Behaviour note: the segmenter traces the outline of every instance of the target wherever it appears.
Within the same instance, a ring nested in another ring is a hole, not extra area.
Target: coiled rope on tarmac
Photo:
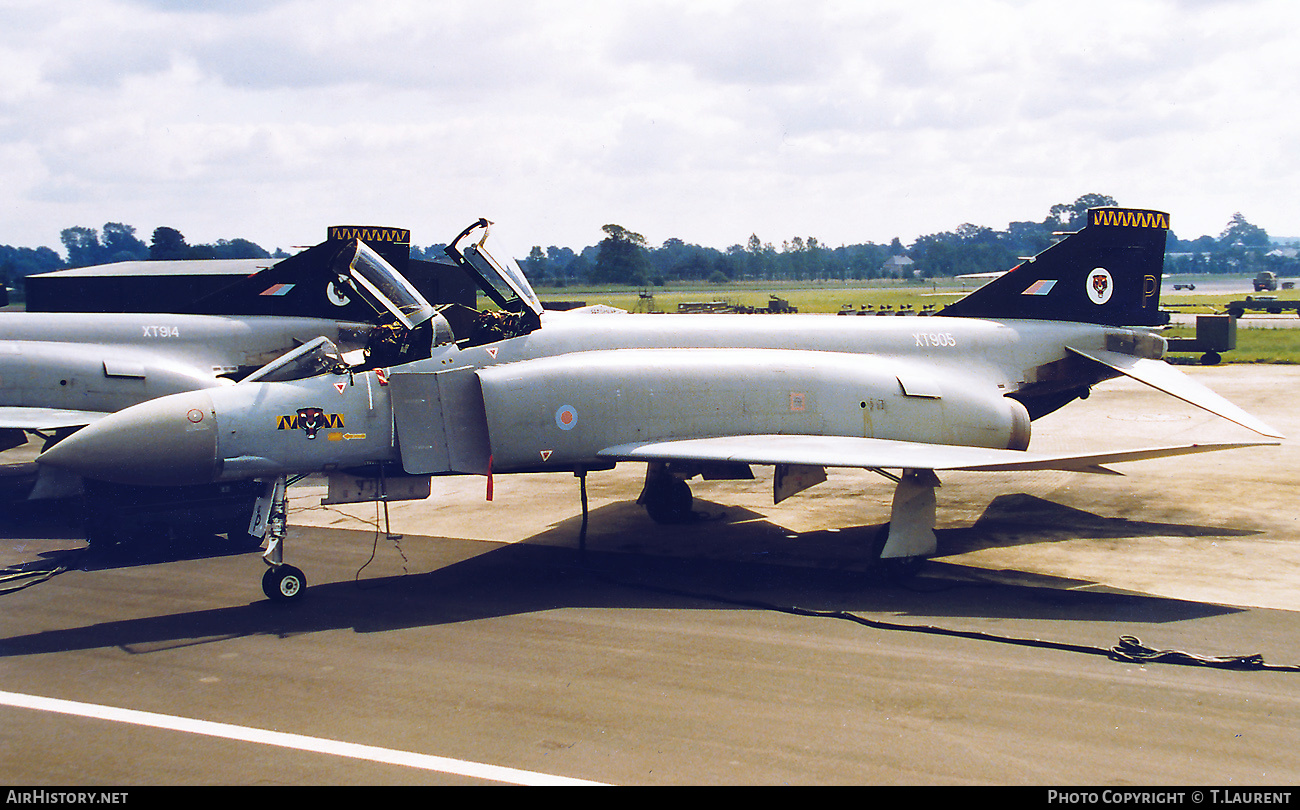
[[[1261,654],[1255,654],[1240,656],[1212,656],[1198,655],[1176,650],[1157,650],[1144,646],[1137,637],[1125,635],[1120,637],[1120,643],[1110,651],[1110,656],[1113,660],[1137,663],[1165,663],[1218,668],[1255,670],[1264,669],[1287,671],[1300,671],[1300,667],[1266,664]]]
[[[1117,645],[1110,648],[1031,638],[1021,638],[975,631],[958,630],[930,625],[915,625],[871,619],[844,611],[819,611],[793,607],[773,606],[769,608],[790,614],[842,619],[879,629],[924,633],[1046,649],[1052,649],[1091,655],[1104,655],[1114,661],[1142,664],[1157,663],[1240,670],[1263,670],[1300,672],[1300,666],[1267,664],[1260,654],[1240,656],[1207,656],[1175,650],[1157,650],[1144,646],[1138,638],[1128,635],[1121,636]]]
[[[1130,635],[1121,636],[1117,645],[1110,648],[1042,639],[1017,637],[972,630],[963,630],[938,626],[893,622],[862,616],[848,611],[810,609],[755,600],[738,599],[677,589],[622,582],[621,584],[709,601],[800,616],[844,620],[875,629],[936,635],[1106,657],[1114,661],[1144,665],[1157,663],[1237,670],[1263,670],[1300,673],[1300,665],[1267,664],[1260,654],[1237,656],[1213,656],[1194,654],[1176,650],[1157,650],[1143,645],[1139,639]]]
[[[817,611],[794,607],[783,607],[772,605],[769,609],[800,615],[842,619],[879,629],[933,634],[1093,655],[1104,655],[1114,661],[1142,664],[1159,663],[1241,670],[1264,670],[1300,672],[1300,666],[1267,664],[1260,654],[1240,656],[1206,656],[1175,650],[1155,650],[1142,644],[1137,637],[1126,635],[1120,637],[1119,644],[1110,648],[1031,638],[1021,638],[975,631],[958,630],[930,625],[917,625],[888,622],[864,617],[844,611]]]

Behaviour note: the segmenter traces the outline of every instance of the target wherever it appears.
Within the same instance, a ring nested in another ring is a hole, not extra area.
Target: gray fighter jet
[[[370,326],[323,319],[146,314],[0,312],[0,452],[22,447],[34,437],[45,446],[117,410],[164,395],[234,384],[232,377],[246,374],[294,347],[324,335],[347,346],[363,345]],[[257,496],[257,482],[146,490],[87,481],[44,465],[8,465],[3,488],[7,502],[76,497],[82,500],[88,536],[95,545],[116,542],[136,532],[122,522],[128,513],[136,524],[146,520],[155,525],[155,533],[199,529],[230,534],[230,526],[246,525]],[[242,532],[235,528],[231,541],[239,543]],[[151,506],[163,503],[163,512]]]
[[[492,475],[525,471],[566,471],[584,475],[623,462],[648,463],[641,503],[661,523],[689,519],[692,496],[685,480],[708,470],[742,477],[752,465],[774,465],[774,498],[778,501],[825,479],[826,466],[876,470],[897,482],[883,559],[910,560],[934,554],[937,471],[1073,470],[1108,473],[1107,464],[1247,445],[1192,445],[1080,454],[1039,454],[1028,451],[1033,420],[1087,394],[1101,380],[1126,375],[1273,438],[1279,433],[1163,362],[1159,287],[1169,215],[1144,209],[1092,209],[1085,227],[932,317],[847,319],[815,315],[637,315],[625,313],[545,313],[514,262],[495,259],[486,248],[487,221],[468,227],[446,250],[500,307],[486,312],[430,307],[407,294],[399,329],[406,353],[351,369],[336,363],[331,373],[303,376],[293,369],[323,344],[303,350],[236,385],[164,397],[115,413],[48,449],[37,461],[87,477],[134,484],[261,479],[269,483],[257,528],[269,534],[264,590],[275,599],[293,597],[305,584],[302,573],[282,560],[284,476],[315,471],[365,471],[387,488],[403,477],[436,475],[471,474]],[[360,242],[344,260],[390,279],[381,259]]]
[[[231,317],[161,314],[108,314],[0,312],[0,427],[11,430],[49,431],[83,426],[119,409],[167,394],[233,384],[237,376],[251,372],[300,345],[323,335],[356,349],[364,345],[369,326],[312,318]]]
[[[340,276],[331,258],[356,234],[375,241],[377,252],[439,293],[455,296],[456,290],[443,290],[437,264],[410,261],[409,231],[393,228],[338,226],[330,229],[326,241],[269,266],[261,262],[131,262],[45,274],[27,280],[30,312],[0,312],[0,451],[24,443],[26,432],[63,434],[130,405],[173,393],[230,384],[297,347],[323,335],[344,351],[367,347],[376,325],[397,318],[370,291],[375,281],[352,276],[350,267]]]
[[[223,277],[217,290],[196,302],[185,301],[190,282],[207,277],[187,274],[186,262],[169,262],[172,275],[158,275],[155,284],[177,299],[178,312],[37,311],[0,313],[0,452],[25,444],[32,434],[49,446],[80,428],[118,410],[165,395],[229,385],[286,353],[322,337],[345,352],[385,345],[391,330],[384,325],[397,317],[385,307],[393,302],[369,296],[375,281],[353,277],[348,267],[340,277],[329,258],[347,243],[333,232],[410,233],[393,229],[342,229],[332,229],[327,241],[261,271]],[[38,499],[79,495],[86,491],[81,480],[44,465],[26,497]],[[127,294],[159,302],[163,297],[144,287],[120,288],[100,283],[98,292],[115,299]],[[173,512],[179,498],[209,499],[210,489],[168,492],[162,499]],[[395,262],[406,257],[410,247],[405,240],[380,246]],[[118,502],[131,491],[95,484],[106,503]],[[44,304],[56,303],[57,288],[42,278],[41,297]],[[69,292],[81,294],[70,306],[93,307],[99,304],[77,286]],[[103,514],[94,521],[101,537],[115,535]],[[100,281],[93,269],[78,276]],[[121,300],[116,303],[133,308],[135,301]],[[345,292],[322,294],[326,288]]]

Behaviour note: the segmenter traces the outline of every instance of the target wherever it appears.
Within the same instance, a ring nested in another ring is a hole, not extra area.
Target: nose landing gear
[[[287,533],[287,480],[283,476],[268,484],[265,493],[258,501],[249,530],[249,535],[266,537],[266,549],[262,557],[269,567],[262,577],[262,588],[266,596],[273,601],[286,602],[300,599],[308,584],[302,570],[283,562],[283,542]]]

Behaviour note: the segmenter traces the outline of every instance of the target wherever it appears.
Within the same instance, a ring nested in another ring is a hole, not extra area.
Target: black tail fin
[[[240,279],[194,303],[191,310],[200,314],[253,315],[288,317],[306,317],[345,321],[370,322],[375,319],[375,310],[351,290],[338,285],[338,277],[331,267],[331,261],[351,239],[362,238],[401,272],[407,272],[410,253],[410,230],[380,227],[335,226],[328,229],[326,241],[279,262],[253,275]]]
[[[941,311],[944,316],[1070,321],[1119,326],[1157,326],[1166,323],[1169,316],[1159,311],[1159,295],[1169,217],[1165,212],[1107,207],[1088,210],[1087,226]]]

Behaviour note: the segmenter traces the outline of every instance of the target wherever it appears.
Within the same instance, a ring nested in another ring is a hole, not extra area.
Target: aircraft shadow
[[[882,616],[892,620],[945,617],[955,620],[1001,618],[1096,623],[1107,637],[1132,625],[1173,622],[1237,612],[1234,608],[1143,595],[1044,589],[1005,584],[958,583],[924,576],[903,583],[874,580],[857,571],[599,549],[598,538],[586,551],[535,541],[493,546],[487,551],[428,572],[355,581],[350,579],[313,585],[298,603],[286,605],[260,600],[247,604],[102,623],[0,639],[0,658],[115,646],[134,655],[249,636],[284,637],[343,629],[372,634],[567,608],[621,609],[829,611]],[[371,532],[318,528],[319,538],[338,543],[369,543]],[[552,529],[576,537],[571,520]],[[430,542],[467,543],[450,538],[422,538]]]
[[[34,554],[35,559],[5,566],[11,572],[46,570],[58,567],[86,571],[98,571],[151,565],[189,560],[197,560],[257,553],[261,550],[260,546],[247,541],[231,541],[220,535],[199,535],[170,537],[147,540],[138,539],[108,546],[87,545],[74,532],[64,539],[63,548],[40,551]]]
[[[59,546],[37,552],[34,559],[7,565],[12,570],[48,569],[60,565],[81,570],[101,570],[254,553],[261,546],[248,540],[232,541],[221,535],[198,532],[179,534],[142,534],[116,544],[87,544],[80,499],[4,502],[5,515],[0,524],[0,540],[19,540],[41,538],[38,545]]]
[[[84,538],[80,509],[75,499],[30,501],[0,497],[0,508],[3,512],[3,518],[0,522],[0,539],[19,539],[36,536],[63,540]]]
[[[880,567],[877,557],[886,537],[887,523],[873,523],[795,532],[749,509],[717,505],[697,499],[699,520],[682,526],[652,527],[641,509],[629,503],[608,505],[592,512],[590,547],[609,551],[634,552],[692,559],[703,557],[818,568],[830,571],[851,570],[870,575]],[[1150,537],[1206,537],[1227,538],[1260,535],[1260,531],[1183,523],[1142,521],[1119,517],[1107,517],[1026,494],[1008,494],[995,497],[971,526],[937,529],[938,556],[947,557],[988,549],[1077,540],[1120,540]],[[575,517],[531,538],[530,542],[573,547],[580,522]],[[1097,585],[1085,580],[1072,580],[1020,571],[1022,583],[1036,580],[1048,587]]]
[[[204,534],[129,541],[107,547],[89,546],[81,558],[78,566],[81,570],[90,571],[158,564],[188,560],[195,560],[260,553],[261,545],[248,540],[232,541],[221,535]]]
[[[1106,517],[1026,494],[1002,494],[993,500],[972,526],[965,528],[938,531],[942,554],[950,555],[996,547],[1004,547],[1079,539],[1116,539],[1161,536],[1188,537],[1236,537],[1258,535],[1258,531],[1189,524],[1139,521],[1124,518]]]

